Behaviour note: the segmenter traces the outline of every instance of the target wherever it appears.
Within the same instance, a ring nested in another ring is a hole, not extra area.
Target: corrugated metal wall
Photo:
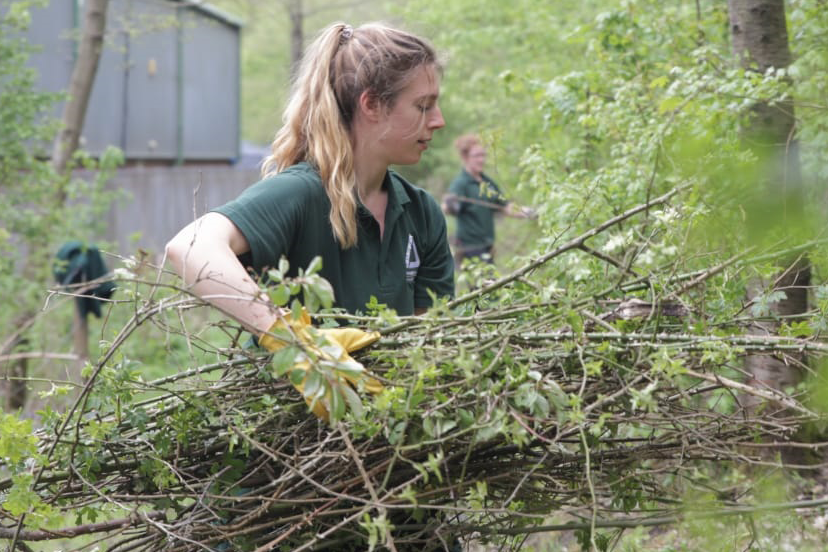
[[[195,12],[184,12],[183,40],[186,46],[183,50],[183,98],[184,120],[188,122],[183,128],[183,138],[184,150],[192,157],[202,159],[215,157],[217,153],[239,147],[240,87],[239,67],[240,33],[228,33],[226,27],[215,23],[211,25],[202,18],[198,23]],[[209,90],[222,90],[222,95],[205,93]]]
[[[155,255],[163,254],[165,244],[182,228],[194,219],[234,198],[246,188],[260,179],[260,172],[256,169],[241,170],[232,167],[211,165],[202,167],[190,165],[178,167],[131,167],[120,170],[108,185],[125,192],[127,199],[112,205],[108,217],[108,230],[106,239],[117,244],[116,252],[126,256],[133,255],[139,246]]]
[[[240,27],[238,23],[206,7],[165,0],[111,0],[108,13],[106,41],[92,93],[82,136],[82,147],[95,155],[112,144],[123,149],[128,159],[179,162],[211,160],[234,161],[240,154]],[[43,46],[43,51],[32,58],[32,64],[39,71],[41,88],[52,91],[65,90],[68,86],[74,59],[75,41],[83,11],[75,0],[52,0],[47,7],[33,10],[29,41]]]
[[[37,71],[39,87],[44,90],[52,92],[66,90],[70,81],[75,47],[72,39],[73,17],[76,10],[73,0],[64,0],[50,3],[47,8],[33,10],[31,24],[27,37],[29,42],[38,46],[40,50],[30,56],[30,63]],[[54,116],[59,116],[61,112],[61,106],[55,106]]]

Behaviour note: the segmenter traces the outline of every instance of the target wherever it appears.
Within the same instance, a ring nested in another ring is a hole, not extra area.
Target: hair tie
[[[340,41],[340,45],[345,43],[352,38],[353,34],[353,27],[350,25],[344,25],[341,30]]]

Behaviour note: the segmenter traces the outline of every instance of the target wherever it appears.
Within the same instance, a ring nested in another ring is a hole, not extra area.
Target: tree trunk
[[[765,103],[758,103],[752,107],[750,124],[743,129],[743,137],[757,156],[760,166],[756,174],[762,175],[762,181],[757,183],[784,211],[784,216],[793,222],[801,215],[801,194],[802,182],[793,103],[785,102],[771,106]],[[728,0],[728,6],[733,52],[744,68],[764,73],[770,68],[786,68],[791,61],[786,24],[784,0]],[[749,299],[769,290],[779,290],[785,292],[785,298],[771,305],[773,313],[779,317],[806,313],[808,301],[807,291],[810,284],[810,265],[806,258],[788,259],[782,267],[782,271],[773,282],[756,283],[748,292]],[[754,385],[765,385],[781,390],[797,384],[803,379],[805,358],[792,356],[783,358],[764,355],[749,355],[746,360],[746,368]],[[752,333],[763,334],[777,333],[779,321],[755,323]]]
[[[84,0],[84,14],[82,34],[77,56],[71,77],[68,99],[64,107],[61,127],[55,141],[52,156],[52,164],[58,174],[62,175],[66,170],[68,161],[78,147],[80,135],[82,131],[89,100],[95,79],[103,46],[106,24],[108,0]],[[73,331],[73,343],[81,368],[88,358],[88,332],[86,320],[76,311],[74,318]],[[58,201],[62,204],[66,199],[65,190],[61,187],[58,194]]]
[[[84,121],[89,99],[97,70],[102,49],[106,22],[106,14],[109,0],[84,0],[84,18],[82,34],[69,88],[69,97],[64,107],[61,128],[54,142],[52,156],[52,165],[60,175],[64,172],[71,156],[77,148]],[[61,204],[65,199],[65,191],[61,188],[58,193]]]
[[[290,0],[288,7],[289,16],[291,25],[291,76],[295,77],[299,67],[303,53],[304,45],[304,36],[303,32],[304,14],[302,0]]]
[[[729,0],[728,4],[733,51],[744,68],[764,73],[770,68],[787,68],[791,61],[786,24],[784,0]],[[769,172],[759,173],[769,175],[769,194],[790,196],[798,194],[802,184],[798,144],[795,138],[795,116],[793,103],[789,101],[772,106],[762,103],[754,104],[752,125],[744,130],[745,134]]]

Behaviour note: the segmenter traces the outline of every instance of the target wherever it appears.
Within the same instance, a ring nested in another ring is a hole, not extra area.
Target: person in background
[[[263,180],[248,188],[236,199],[208,213],[182,229],[166,246],[167,257],[190,290],[241,323],[267,350],[274,351],[285,346],[270,330],[289,328],[301,339],[311,342],[319,333],[310,330],[308,317],[288,316],[262,297],[258,281],[284,257],[289,263],[289,276],[295,276],[318,256],[322,259],[321,275],[332,284],[335,305],[350,313],[364,311],[372,297],[403,315],[419,314],[433,304],[430,292],[440,298],[454,295],[453,261],[447,238],[446,223],[436,199],[389,169],[389,165],[416,164],[428,147],[434,133],[445,125],[438,103],[441,67],[433,46],[413,34],[381,24],[368,24],[355,28],[338,22],[325,28],[306,51],[269,155],[263,163]],[[375,340],[376,333],[343,343],[341,335],[327,329],[326,337],[351,351]],[[334,387],[345,384],[339,379],[325,384]],[[326,418],[324,408],[317,414]]]
[[[531,208],[518,206],[506,199],[498,185],[484,173],[487,152],[477,135],[465,134],[455,139],[455,146],[463,165],[459,175],[451,182],[448,193],[443,197],[442,208],[445,214],[457,216],[455,252],[455,264],[458,269],[464,259],[477,258],[493,263],[492,253],[495,240],[495,231],[494,216],[500,214],[517,218],[533,218],[537,215]]]

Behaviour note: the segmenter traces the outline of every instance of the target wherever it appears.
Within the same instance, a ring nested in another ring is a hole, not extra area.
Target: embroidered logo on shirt
[[[409,235],[406,256],[406,282],[413,282],[417,274],[420,263],[420,258],[413,237],[410,233]]]

